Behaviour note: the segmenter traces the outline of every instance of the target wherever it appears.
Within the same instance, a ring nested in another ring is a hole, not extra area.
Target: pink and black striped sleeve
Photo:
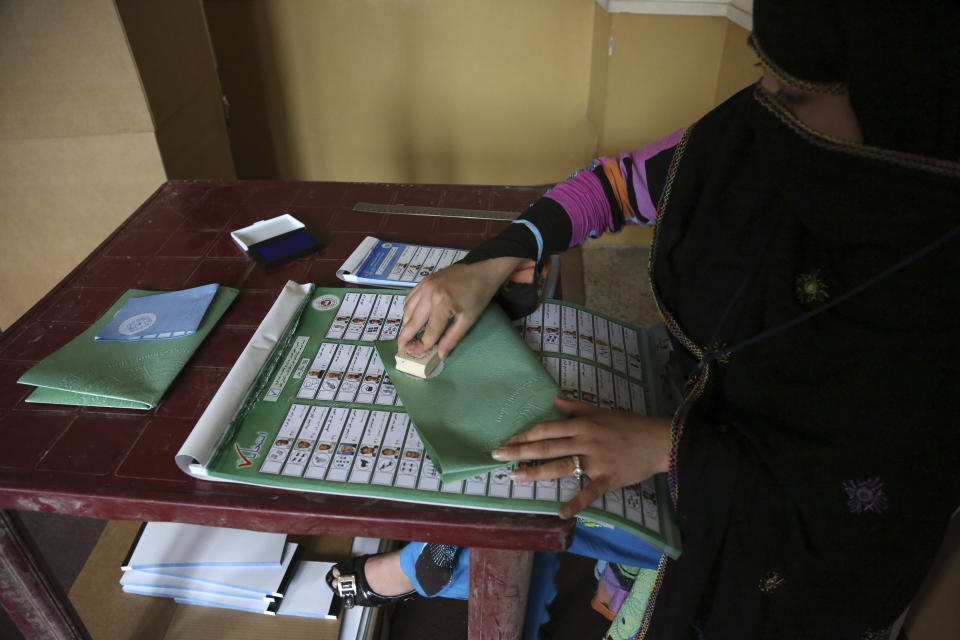
[[[598,157],[589,169],[578,172],[546,193],[503,232],[474,249],[463,261],[468,264],[495,257],[524,257],[539,262],[546,256],[583,243],[589,237],[597,237],[607,232],[617,233],[626,225],[650,225],[654,223],[659,199],[665,185],[674,150],[684,133],[682,129],[641,149],[623,154],[618,158]]]

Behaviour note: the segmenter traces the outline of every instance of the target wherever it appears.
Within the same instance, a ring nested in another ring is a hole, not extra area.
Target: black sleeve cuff
[[[549,255],[563,251],[568,248],[572,232],[572,226],[566,212],[560,205],[550,198],[541,198],[517,219],[529,221],[539,230],[543,243],[543,247],[540,261]],[[538,256],[538,243],[534,234],[526,225],[513,223],[497,236],[487,240],[471,251],[461,262],[465,264],[470,264],[497,257],[518,257],[536,261]]]

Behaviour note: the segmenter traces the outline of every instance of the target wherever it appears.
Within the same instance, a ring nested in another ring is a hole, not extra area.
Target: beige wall
[[[592,0],[421,0],[401,3],[372,0],[301,2],[294,0],[207,0],[206,6],[225,91],[232,104],[231,125],[240,176],[269,178],[271,169],[282,178],[383,181],[532,183],[554,180],[585,161],[597,138],[587,114],[594,4]],[[243,158],[240,145],[267,155],[263,160]],[[265,97],[250,96],[250,85],[266,92]]]
[[[720,17],[703,17],[614,14],[612,23],[613,53],[610,57],[607,83],[608,89],[602,137],[599,148],[600,154],[613,154],[645,145],[695,121],[714,105],[716,81],[719,72],[727,20]]]
[[[719,90],[744,75],[755,73],[744,53],[746,32],[724,18],[609,14],[591,0],[423,0],[401,3],[372,0],[299,2],[295,0],[206,0],[205,4],[225,92],[231,103],[231,134],[239,176],[255,178],[533,184],[560,181],[599,152],[611,153],[645,144],[697,119],[716,103]],[[738,29],[744,37],[729,38]]]
[[[613,15],[610,28],[612,51],[609,57],[606,85],[606,96],[599,152],[605,155],[640,147],[690,124],[731,95],[757,79],[759,71],[754,65],[756,57],[745,43],[749,32],[722,17],[664,16],[620,13]]]
[[[591,65],[587,112],[587,116],[594,128],[596,135],[594,146],[590,151],[590,155],[594,157],[603,137],[608,95],[608,83],[611,53],[611,40],[613,16],[598,5],[594,5],[594,12],[592,40],[590,54]]]
[[[732,22],[728,22],[726,26],[722,57],[716,84],[714,103],[719,104],[741,89],[756,82],[762,70],[758,67],[758,58],[746,42],[750,32]]]
[[[725,18],[623,14],[607,15],[607,33],[598,27],[595,31],[594,56],[601,54],[606,61],[602,78],[592,82],[592,90],[603,96],[591,96],[591,106],[596,104],[600,133],[598,155],[612,155],[641,147],[693,122],[734,93],[756,80],[760,72],[754,65],[756,58],[746,44],[748,32]],[[628,227],[618,234],[588,241],[590,246],[649,245],[652,229],[645,227]],[[594,68],[602,66],[595,61]]]

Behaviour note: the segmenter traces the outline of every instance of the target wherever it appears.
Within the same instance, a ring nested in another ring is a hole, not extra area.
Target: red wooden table
[[[389,240],[469,249],[509,224],[504,220],[354,211],[355,203],[466,210],[520,212],[543,192],[542,188],[301,182],[172,181],[165,184],[80,265],[0,337],[0,510],[0,550],[0,600],[27,638],[82,638],[87,636],[58,586],[46,574],[13,510],[34,510],[109,519],[185,522],[296,534],[360,535],[471,546],[470,639],[518,638],[529,576],[531,550],[560,551],[572,541],[573,523],[552,517],[488,512],[286,491],[195,480],[179,471],[173,457],[287,280],[341,287],[335,270],[367,234]],[[240,289],[240,295],[154,410],[142,411],[24,403],[31,388],[15,383],[23,372],[90,326],[126,289],[174,290],[215,282]],[[229,231],[289,211],[326,245],[325,250],[268,272],[257,266],[232,243]]]

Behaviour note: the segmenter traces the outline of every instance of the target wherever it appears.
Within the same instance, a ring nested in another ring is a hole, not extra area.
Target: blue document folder
[[[196,332],[218,289],[219,284],[210,284],[190,289],[139,297],[130,297],[123,306],[110,321],[94,338],[98,341],[126,341],[168,339],[189,336]]]

